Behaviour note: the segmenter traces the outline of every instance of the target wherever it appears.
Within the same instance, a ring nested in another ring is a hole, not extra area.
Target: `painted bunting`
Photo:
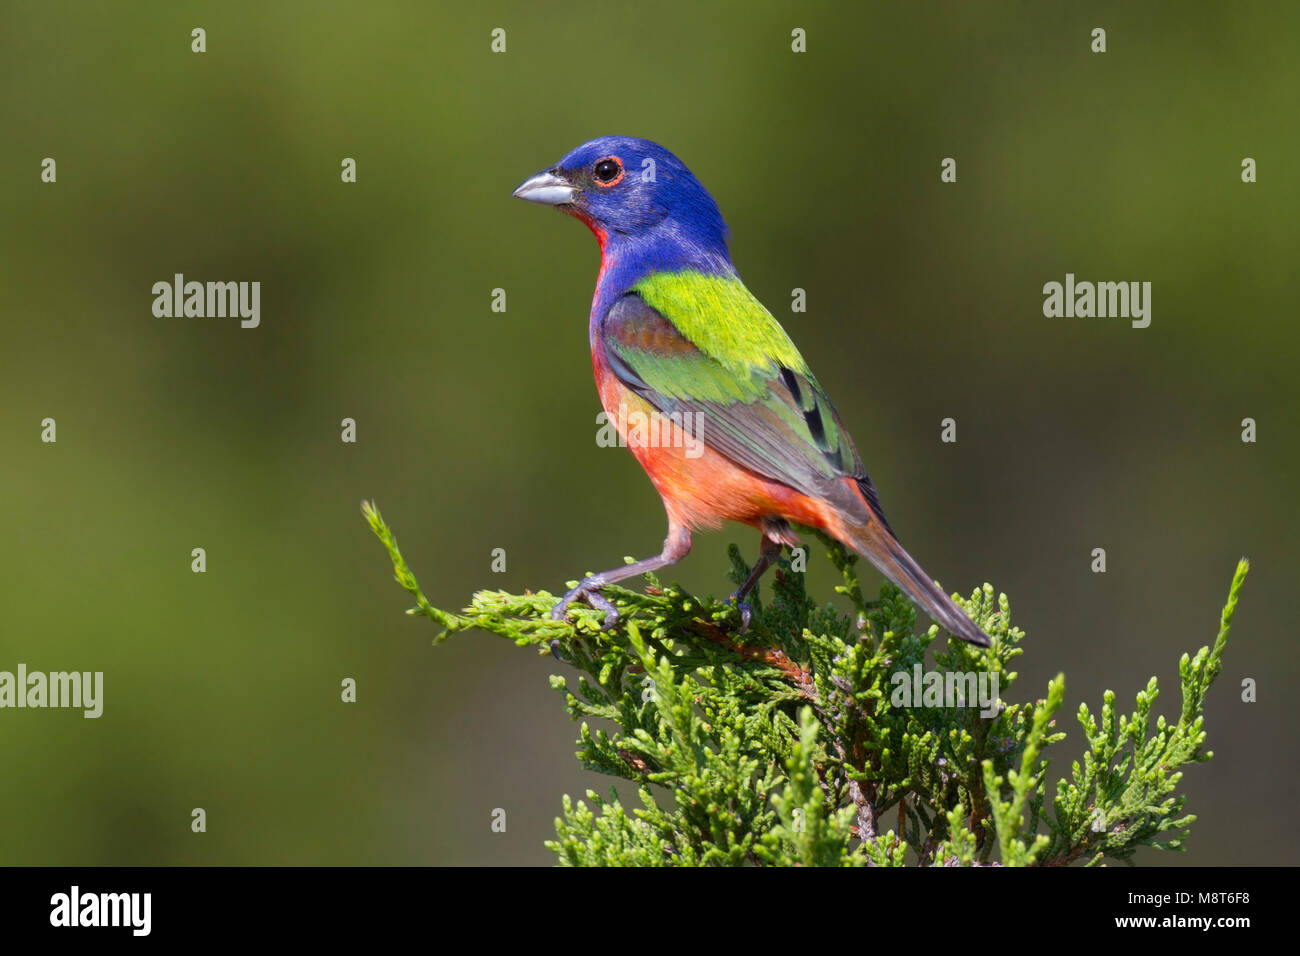
[[[630,137],[603,137],[579,146],[554,166],[527,179],[513,192],[517,198],[552,206],[586,224],[597,237],[602,256],[588,325],[595,379],[604,410],[657,489],[667,512],[668,532],[660,555],[587,577],[557,603],[552,617],[563,620],[571,603],[581,600],[604,612],[606,628],[618,622],[618,610],[600,590],[608,584],[665,567],[689,553],[692,530],[719,527],[728,520],[753,526],[761,533],[761,550],[750,575],[733,596],[746,627],[753,612],[745,599],[784,546],[798,544],[791,522],[823,530],[866,558],[952,635],[984,647],[990,640],[903,548],[884,517],[875,489],[834,406],[783,328],[742,283],[729,255],[726,226],[715,201],[681,161],[655,142]]]

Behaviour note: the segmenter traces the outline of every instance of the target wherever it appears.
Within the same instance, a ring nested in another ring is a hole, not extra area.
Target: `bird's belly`
[[[725,521],[735,521],[759,527],[765,519],[777,517],[815,527],[825,526],[828,518],[826,505],[783,484],[766,479],[741,466],[707,445],[707,428],[695,420],[662,414],[611,374],[597,368],[597,383],[605,412],[624,443],[641,464],[663,500],[670,521],[693,529],[718,527]]]

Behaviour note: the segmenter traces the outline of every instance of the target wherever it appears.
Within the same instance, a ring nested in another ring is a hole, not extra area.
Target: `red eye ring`
[[[599,158],[592,166],[592,172],[593,178],[597,185],[603,188],[610,188],[622,181],[625,175],[625,166],[619,157],[611,155]],[[611,163],[617,168],[617,173],[612,178],[604,179],[601,175],[601,165]]]

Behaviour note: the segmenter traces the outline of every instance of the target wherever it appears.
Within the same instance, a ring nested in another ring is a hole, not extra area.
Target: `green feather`
[[[604,347],[631,374],[628,381],[661,410],[703,414],[707,425],[705,441],[747,467],[800,489],[816,478],[866,473],[830,402],[784,329],[737,278],[681,272],[652,274],[631,288],[635,294],[612,307],[603,327]]]
[[[664,316],[703,353],[719,362],[740,377],[749,378],[757,369],[769,374],[777,363],[805,376],[811,375],[806,363],[781,325],[738,278],[706,275],[691,271],[654,273],[632,287],[649,305]]]

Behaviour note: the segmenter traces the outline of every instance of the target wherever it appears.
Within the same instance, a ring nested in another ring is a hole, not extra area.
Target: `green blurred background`
[[[1029,635],[1013,699],[1037,696],[1058,670],[1068,677],[1054,781],[1080,751],[1072,710],[1112,687],[1125,702],[1155,673],[1164,714],[1178,713],[1177,656],[1212,640],[1236,557],[1254,562],[1222,677],[1209,700],[1210,762],[1184,777],[1196,824],[1187,855],[1142,854],[1140,863],[1293,862],[1296,476],[1298,8],[1293,4],[698,4],[187,3],[6,2],[0,10],[0,309],[0,499],[7,503],[0,559],[0,669],[105,671],[104,717],[92,722],[71,711],[0,711],[0,862],[34,864],[544,864],[561,795],[611,783],[576,766],[573,726],[546,678],[558,665],[486,635],[467,634],[435,649],[358,511],[363,497],[377,500],[432,601],[455,608],[477,587],[542,588],[658,550],[665,527],[660,502],[630,454],[598,447],[585,322],[599,257],[581,225],[509,197],[517,182],[598,134],[644,135],[679,153],[721,203],[740,273],[789,329],[851,427],[896,530],[950,590],[992,581]],[[1043,318],[1041,286],[1069,272],[1082,279],[1152,281],[1153,323]],[[195,279],[261,281],[262,323],[153,317],[151,285],[178,272]],[[698,591],[724,592],[727,542],[756,546],[748,528],[704,536],[670,577]],[[816,558],[810,585],[828,595],[832,577]],[[1108,29],[1108,53],[1089,52],[1092,27]],[[1238,701],[1244,677],[1259,680],[1259,703]],[[957,158],[958,183],[940,183],[940,160]],[[357,159],[358,183],[340,183],[341,158]],[[1090,573],[1092,548],[1107,549],[1109,573]],[[342,678],[358,680],[358,703],[339,702]],[[1258,160],[1258,184],[1239,181],[1244,156]],[[957,419],[958,443],[938,441],[943,417]],[[807,289],[808,312],[789,313],[792,288]],[[208,833],[190,832],[191,808],[207,809]],[[58,444],[40,442],[42,418],[57,419]],[[45,156],[57,159],[57,184],[38,181]],[[1258,420],[1258,443],[1239,440],[1244,416]],[[339,441],[343,417],[358,421],[357,444]],[[506,548],[508,572],[490,573],[491,549]],[[207,53],[189,52],[194,26],[207,29]],[[807,54],[790,52],[792,28],[807,30]],[[494,27],[507,29],[507,53],[489,52]],[[207,573],[190,572],[193,547],[207,549]],[[507,289],[508,312],[489,311],[496,287]],[[506,834],[489,829],[496,807],[508,811]]]

